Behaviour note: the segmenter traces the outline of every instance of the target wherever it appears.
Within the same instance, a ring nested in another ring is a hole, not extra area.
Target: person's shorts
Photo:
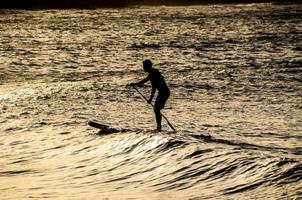
[[[166,102],[170,95],[170,93],[167,93],[163,94],[159,93],[157,97],[154,105],[155,109],[159,109],[159,110],[163,108],[164,108]]]

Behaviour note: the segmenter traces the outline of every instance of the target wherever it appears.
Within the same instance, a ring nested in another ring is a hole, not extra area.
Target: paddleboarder
[[[146,73],[148,73],[148,76],[144,79],[136,83],[131,83],[128,85],[132,86],[136,86],[141,85],[147,82],[148,81],[150,81],[152,86],[151,94],[149,100],[147,100],[147,101],[150,105],[155,94],[156,90],[158,90],[158,95],[155,102],[154,107],[154,111],[157,124],[157,131],[161,131],[162,128],[161,123],[162,119],[161,110],[162,109],[164,108],[165,104],[168,99],[170,95],[170,91],[166,83],[164,78],[161,74],[157,69],[153,68],[153,65],[151,61],[147,59],[143,61],[143,68]]]

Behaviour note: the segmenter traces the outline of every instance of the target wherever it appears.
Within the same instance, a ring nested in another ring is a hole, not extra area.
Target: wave
[[[207,135],[179,134],[163,133],[156,135],[141,131],[142,132],[132,132],[125,134],[117,134],[113,137],[120,138],[122,143],[124,135],[128,135],[128,146],[118,153],[111,156],[125,156],[129,158],[120,163],[115,169],[122,166],[127,167],[135,165],[138,163],[144,163],[145,167],[141,168],[141,171],[137,171],[118,178],[111,179],[105,183],[124,181],[137,176],[142,176],[150,171],[155,171],[159,168],[167,165],[164,172],[160,175],[148,180],[141,180],[142,184],[148,185],[158,192],[171,191],[181,191],[189,188],[201,186],[209,182],[222,183],[241,177],[245,183],[240,183],[226,184],[226,187],[218,187],[219,191],[225,195],[230,195],[255,190],[258,188],[271,186],[276,187],[284,186],[290,183],[301,181],[302,173],[302,164],[299,160],[292,158],[285,158],[281,159],[270,152],[288,151],[292,149],[268,147],[220,139]],[[164,157],[169,158],[164,165],[157,161]],[[136,156],[134,161],[132,155],[134,152]],[[140,138],[135,140],[133,138]]]

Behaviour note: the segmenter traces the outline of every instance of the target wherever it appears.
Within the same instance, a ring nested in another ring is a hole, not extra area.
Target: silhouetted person
[[[164,78],[158,70],[152,67],[152,62],[149,60],[144,60],[143,63],[143,67],[144,71],[148,73],[148,76],[144,79],[136,83],[132,83],[128,85],[133,86],[134,86],[143,84],[150,80],[152,87],[152,89],[150,98],[148,101],[149,104],[151,104],[153,98],[155,93],[156,89],[158,90],[158,95],[155,102],[154,106],[154,110],[157,124],[157,130],[161,132],[161,122],[162,118],[160,110],[164,108],[166,102],[170,95],[170,91],[164,79]]]

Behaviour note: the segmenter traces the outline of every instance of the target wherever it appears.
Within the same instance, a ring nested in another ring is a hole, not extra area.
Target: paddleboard
[[[96,121],[89,121],[88,124],[89,126],[99,129],[98,135],[99,134],[108,134],[120,132],[124,132],[129,131],[128,129],[124,129],[114,128],[107,125],[102,124]]]
[[[88,124],[89,126],[100,129],[105,129],[109,128],[109,126],[102,124],[99,123],[95,121],[89,121]]]

